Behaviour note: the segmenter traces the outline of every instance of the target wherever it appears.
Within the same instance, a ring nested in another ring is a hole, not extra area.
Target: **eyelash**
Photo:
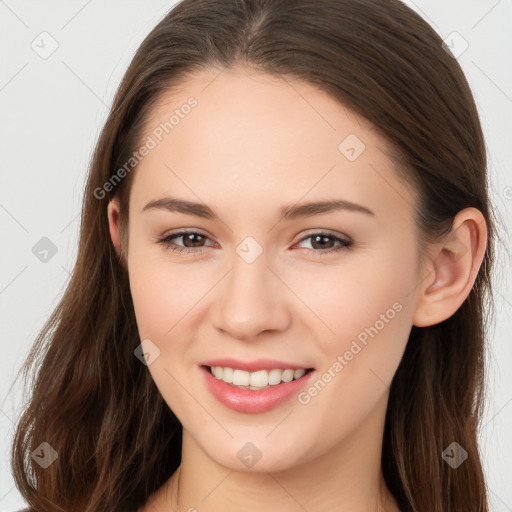
[[[353,244],[352,240],[346,240],[336,236],[332,233],[326,232],[320,232],[316,233],[312,233],[302,238],[298,243],[300,243],[308,239],[316,236],[327,237],[331,238],[340,243],[338,247],[325,250],[306,249],[307,251],[319,256],[340,252],[344,250],[350,249]],[[203,247],[195,248],[190,248],[178,246],[170,240],[181,237],[185,235],[192,234],[199,235],[208,239],[208,237],[198,232],[190,231],[188,232],[180,232],[168,235],[163,238],[156,240],[167,250],[175,251],[179,253],[195,253],[197,254],[202,252]]]

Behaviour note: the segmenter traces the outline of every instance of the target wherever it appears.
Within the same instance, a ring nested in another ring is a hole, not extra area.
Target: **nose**
[[[250,264],[236,254],[233,260],[233,266],[220,284],[218,290],[217,311],[217,328],[234,338],[246,341],[255,339],[263,333],[284,330],[289,326],[291,319],[291,310],[289,301],[293,295],[270,267],[264,253]]]

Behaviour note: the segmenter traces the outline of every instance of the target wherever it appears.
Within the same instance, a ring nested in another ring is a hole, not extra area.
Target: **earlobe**
[[[482,263],[487,245],[487,229],[485,220],[480,211],[474,208],[466,208],[457,214],[454,220],[452,230],[439,245],[440,249],[436,252],[431,264],[429,275],[424,281],[425,285],[418,288],[419,297],[413,319],[413,325],[420,327],[434,325],[443,321],[450,317],[458,310],[469,294],[473,286],[479,269]]]

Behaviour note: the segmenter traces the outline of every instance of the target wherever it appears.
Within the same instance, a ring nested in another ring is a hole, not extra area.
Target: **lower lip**
[[[219,402],[229,408],[238,412],[247,413],[261,413],[270,410],[289,399],[292,395],[297,394],[309,381],[314,371],[310,371],[299,379],[288,382],[270,386],[261,390],[251,390],[237,387],[216,378],[212,375],[210,369],[205,367],[200,367],[205,376],[206,383],[210,391]]]

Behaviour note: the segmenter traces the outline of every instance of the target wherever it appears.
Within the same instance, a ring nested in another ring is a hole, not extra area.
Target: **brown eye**
[[[202,245],[205,241],[210,239],[206,236],[197,232],[181,232],[177,233],[171,234],[157,241],[167,249],[179,252],[186,251],[191,253],[195,252],[199,253],[205,245]],[[183,238],[183,245],[175,243],[173,240]]]
[[[185,251],[189,253],[200,253],[202,248],[208,246],[203,243],[209,239],[207,236],[197,232],[180,232],[168,235],[157,241],[164,246],[164,248],[174,251],[181,252]],[[341,238],[331,233],[325,233],[324,232],[311,234],[303,238],[299,243],[301,243],[306,240],[311,239],[311,249],[305,248],[310,252],[320,255],[335,253],[349,248],[353,245],[353,241]],[[178,239],[182,239],[182,244],[178,244],[173,241]]]
[[[200,234],[196,233],[186,233],[188,234],[181,235],[183,239],[183,243],[185,247],[196,247],[201,246],[201,243],[206,237]]]
[[[350,248],[354,241],[343,239],[331,233],[313,233],[303,238],[300,242],[311,239],[311,243],[312,249],[307,249],[311,252],[321,255],[328,254]],[[337,247],[333,247],[333,245],[339,244]]]

